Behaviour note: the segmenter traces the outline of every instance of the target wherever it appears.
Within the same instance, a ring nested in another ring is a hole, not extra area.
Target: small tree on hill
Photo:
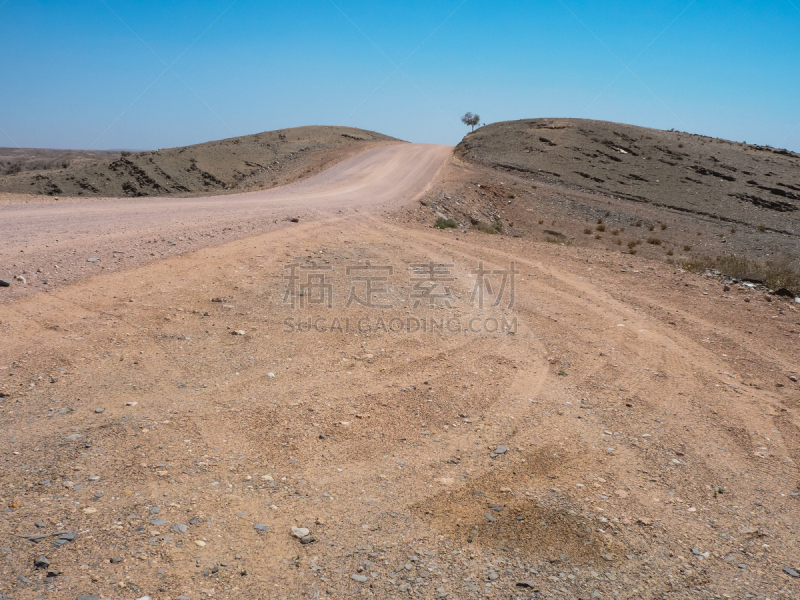
[[[479,124],[480,120],[479,115],[471,113],[472,112],[467,112],[461,119],[464,124],[471,127],[473,132],[475,126]]]

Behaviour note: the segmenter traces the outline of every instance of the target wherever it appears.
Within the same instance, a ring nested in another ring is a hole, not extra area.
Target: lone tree
[[[475,126],[479,124],[480,120],[479,115],[471,113],[472,112],[467,112],[461,119],[464,124],[471,127],[473,132]]]

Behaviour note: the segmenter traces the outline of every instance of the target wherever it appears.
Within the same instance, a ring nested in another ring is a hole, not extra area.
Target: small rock
[[[186,524],[180,523],[173,525],[173,531],[177,533],[186,533],[188,528]]]
[[[205,547],[206,546],[206,542],[202,540],[195,540],[194,542],[197,546],[201,547]]]
[[[96,595],[79,595],[81,596],[77,596],[76,600],[99,600],[99,597]]]
[[[91,257],[87,259],[87,262],[92,263],[100,262],[98,261],[101,260],[97,257]]]
[[[44,528],[46,525],[43,521],[39,520],[41,521],[37,521],[34,523],[37,528]]]
[[[40,556],[34,560],[34,566],[37,568],[46,568],[50,566],[50,561],[44,556]]]
[[[246,331],[244,330],[235,330],[230,333],[233,335],[243,336],[246,335]]]
[[[270,378],[275,378],[275,374],[271,372],[270,372],[266,375]]]
[[[85,514],[92,514],[97,513],[97,509],[93,507],[86,507],[88,508],[84,508],[82,512]]]
[[[10,287],[11,285],[11,281],[6,279],[0,279],[0,287]]]
[[[795,376],[790,374],[789,379],[794,382],[798,382],[798,378]]]
[[[505,454],[508,450],[505,446],[501,445],[495,449],[494,454],[501,455]]]
[[[522,588],[532,589],[536,589],[535,583],[531,581],[527,580],[523,580],[525,581],[520,581],[516,583],[516,586]]]
[[[496,521],[496,517],[490,513],[486,512],[484,516],[487,520],[491,522],[495,522]]]
[[[789,567],[783,567],[783,571],[791,577],[796,578],[800,578],[800,573]]]
[[[131,402],[126,402],[125,405],[127,407],[132,407],[137,405],[139,403],[135,401],[129,401]]]
[[[605,560],[609,562],[613,562],[614,558],[614,555],[612,554],[603,554],[602,557]]]
[[[313,535],[309,534],[310,535],[303,536],[300,541],[301,541],[301,544],[308,544],[312,543],[317,540],[316,539]]]
[[[98,481],[100,480],[100,476],[95,475],[91,475],[88,477],[89,481]]]
[[[268,533],[269,532],[269,528],[266,524],[258,523],[254,525],[254,529]]]
[[[499,578],[499,576],[496,572],[492,571],[488,574],[488,579],[491,581],[493,581]]]
[[[103,413],[105,410],[105,408],[96,408],[94,412],[98,414]]]
[[[310,530],[306,528],[293,526],[291,529],[291,533],[295,538],[300,539],[310,534]]]
[[[119,563],[123,560],[122,559],[121,557],[113,557],[110,559],[110,563],[115,564]]]

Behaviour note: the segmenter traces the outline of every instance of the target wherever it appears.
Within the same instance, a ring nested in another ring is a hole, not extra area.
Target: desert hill
[[[465,137],[455,150],[458,157],[487,166],[505,169],[540,181],[554,183],[574,189],[585,190],[620,199],[649,204],[736,224],[763,225],[766,229],[800,236],[800,154],[764,146],[751,145],[675,131],[666,131],[603,121],[549,118],[499,122],[481,128]]]
[[[187,195],[233,193],[284,184],[314,173],[374,143],[400,141],[385,135],[350,127],[306,126],[225,139],[189,146],[134,153],[127,152],[95,155],[73,151],[18,151],[31,159],[25,161],[13,160],[16,153],[0,151],[0,164],[21,165],[12,169],[21,172],[0,177],[0,192],[39,194],[54,196],[117,197]],[[38,163],[62,168],[32,171],[25,168],[38,155]]]
[[[22,172],[61,169],[94,163],[105,160],[113,160],[121,157],[121,151],[107,150],[70,150],[31,148],[8,148],[0,148],[0,176],[17,174]]]

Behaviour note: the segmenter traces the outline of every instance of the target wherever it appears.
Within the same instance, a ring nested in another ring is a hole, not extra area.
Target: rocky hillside
[[[534,180],[552,183],[613,197],[718,219],[724,222],[745,224],[795,236],[800,235],[800,154],[769,147],[752,145],[674,131],[666,131],[608,122],[577,119],[527,119],[487,125],[466,136],[456,149],[457,156],[465,160],[507,170]]]
[[[19,168],[20,172],[0,177],[0,192],[43,194],[54,196],[85,196],[106,197],[186,195],[232,193],[279,185],[310,175],[361,149],[380,142],[395,142],[399,140],[377,133],[349,127],[307,126],[226,139],[189,146],[135,153],[123,152],[110,157],[100,155],[92,159],[88,154],[75,162],[61,157],[44,170],[29,171]],[[56,151],[38,151],[47,155]]]

